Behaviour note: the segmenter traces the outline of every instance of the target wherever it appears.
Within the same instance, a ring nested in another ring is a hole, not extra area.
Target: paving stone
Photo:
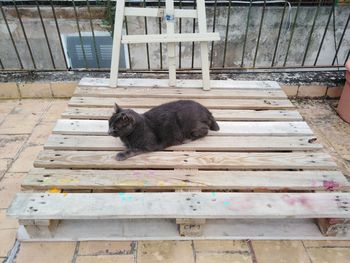
[[[52,97],[52,93],[50,87],[50,83],[48,82],[35,82],[33,83],[19,83],[18,85],[21,95],[22,98],[47,98]]]
[[[251,256],[247,253],[197,253],[196,256],[196,263],[244,263],[253,262]]]
[[[0,135],[0,150],[1,148],[0,154],[0,158],[7,158],[11,159],[15,158],[15,157],[25,142],[28,137],[27,135]]]
[[[262,263],[277,263],[277,262],[281,263],[286,262],[291,263],[293,262],[298,263],[302,262],[305,263],[309,263],[310,261],[303,245],[301,241],[252,241],[253,248],[256,258],[257,262]]]
[[[61,115],[67,107],[68,100],[62,99],[57,99],[53,100],[48,110],[44,113],[43,120],[45,122],[56,122],[61,116]]]
[[[339,248],[308,248],[307,251],[312,261],[312,262],[323,263],[348,263],[350,258],[350,248],[343,248],[337,247]]]
[[[17,230],[15,229],[2,229],[4,230],[0,230],[0,257],[7,257],[8,253],[11,249],[14,244],[15,243]]]
[[[100,255],[98,256],[78,256],[76,259],[76,263],[134,263],[134,256],[132,255]]]
[[[113,254],[130,254],[132,249],[132,242],[128,241],[113,242],[105,241],[81,241],[79,247],[78,255],[94,255]]]
[[[300,86],[294,85],[281,85],[281,86],[283,90],[286,94],[288,97],[292,97],[296,96],[298,92],[298,87]]]
[[[340,97],[342,93],[343,87],[339,86],[337,87],[328,87],[326,95],[328,96],[326,97],[333,98],[338,98]]]
[[[6,117],[15,107],[18,103],[18,100],[0,100],[0,125],[3,122]]]
[[[137,263],[153,263],[157,262],[178,263],[178,262],[185,263],[193,263],[194,260],[191,241],[141,241],[138,242],[137,257]]]
[[[0,180],[3,177],[9,166],[11,162],[11,160],[9,159],[0,159]]]
[[[74,242],[22,242],[18,253],[16,259],[16,263],[27,263],[31,262],[40,263],[71,263],[75,251],[76,243]]]
[[[21,100],[18,104],[6,117],[4,121],[0,124],[0,134],[30,134],[35,126],[39,121],[43,113],[48,106],[49,105],[48,101],[42,100]]]
[[[3,83],[4,82],[0,83],[0,98],[2,99],[15,98],[19,98],[20,96],[18,89],[17,84],[16,82],[9,82]]]
[[[300,97],[311,97],[309,98],[322,97],[326,95],[327,86],[316,85],[301,85],[298,90],[298,92],[297,96]]]
[[[42,145],[46,143],[47,139],[52,132],[53,128],[55,125],[55,123],[51,122],[40,122],[34,129],[28,140],[28,144],[33,145]]]
[[[51,82],[51,90],[54,97],[59,98],[71,98],[78,84],[78,82],[74,81],[65,81],[63,82]]]
[[[33,168],[33,163],[39,153],[39,152],[43,150],[43,146],[27,146],[19,155],[19,156],[14,162],[9,170],[11,172],[21,173],[26,172]]]
[[[196,252],[214,252],[233,251],[249,251],[249,248],[246,241],[242,241],[222,240],[196,240],[198,241],[194,241],[194,247]]]
[[[14,197],[17,192],[20,191],[21,185],[22,180],[25,175],[26,174],[20,173],[13,174],[9,173],[8,172],[0,182],[0,209],[4,209],[8,208]]]
[[[18,227],[18,223],[16,219],[10,218],[6,216],[6,209],[0,209],[0,230],[9,229],[17,229]]]
[[[349,247],[350,250],[350,241],[347,241],[327,240],[322,241],[318,240],[307,240],[303,242],[306,248],[307,247]]]

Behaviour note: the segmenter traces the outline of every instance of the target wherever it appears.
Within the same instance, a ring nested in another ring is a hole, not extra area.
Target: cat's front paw
[[[120,152],[116,155],[116,159],[119,161],[122,161],[127,159],[127,157],[125,153],[124,152]]]

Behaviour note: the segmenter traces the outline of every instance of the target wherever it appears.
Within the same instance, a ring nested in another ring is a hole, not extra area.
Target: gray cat
[[[116,159],[120,161],[142,153],[162,150],[170,146],[181,144],[189,140],[194,140],[206,136],[209,130],[218,131],[219,127],[211,113],[203,106],[195,101],[187,100],[180,100],[160,105],[153,108],[143,114],[139,114],[131,109],[122,109],[115,103],[115,111],[109,120],[109,129],[108,134],[114,137],[119,137],[127,148],[127,150],[118,153]]]

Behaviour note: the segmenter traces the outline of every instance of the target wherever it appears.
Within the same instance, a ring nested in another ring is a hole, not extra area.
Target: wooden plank
[[[168,60],[169,80],[169,86],[176,86],[176,69],[177,63],[176,58],[175,41],[171,41],[174,43],[168,42],[167,43],[167,56]],[[170,38],[174,35],[175,29],[174,6],[174,4],[173,0],[167,0],[165,1],[166,11],[165,17],[167,36],[168,34]]]
[[[299,112],[295,110],[240,110],[210,109],[211,113],[212,113],[216,120],[221,121],[302,121],[303,119]],[[105,120],[109,119],[114,111],[113,107],[106,108],[88,107],[90,108],[82,107],[69,107],[62,113],[61,117],[69,119],[84,119],[101,120]],[[144,113],[151,108],[135,108],[135,111],[139,113]]]
[[[72,194],[66,193],[18,193],[7,212],[9,216],[21,219],[110,219],[135,218],[206,218],[210,219],[231,218],[320,218],[350,218],[350,193],[214,193],[202,193],[179,192],[175,193],[76,193]]]
[[[219,120],[218,124],[220,127],[220,131],[209,131],[209,136],[215,135],[216,136],[242,136],[240,135],[249,136],[306,136],[313,135],[313,133],[309,127],[305,122],[238,122],[220,122]],[[80,135],[107,135],[108,127],[108,121],[104,120],[79,120],[59,119],[56,124],[53,130],[53,134]]]
[[[163,17],[165,14],[165,9],[163,8],[144,8],[130,7],[126,7],[124,13],[125,16],[134,16],[155,17]],[[196,10],[188,9],[174,9],[174,16],[177,18],[197,18],[197,14]]]
[[[336,165],[328,154],[315,152],[310,153],[300,152],[287,152],[269,153],[251,152],[247,153],[243,152],[178,152],[155,152],[138,155],[123,161],[116,161],[116,152],[106,151],[61,151],[43,150],[38,156],[34,163],[34,167],[43,168],[68,168],[91,169],[172,169],[177,168],[188,169],[192,168],[213,170],[216,169],[263,169],[308,169],[312,170],[323,169],[335,169]]]
[[[116,87],[118,83],[119,62],[120,52],[120,48],[122,33],[123,22],[124,18],[124,14],[125,0],[121,0],[121,1],[118,0],[116,4],[115,15],[113,39],[111,68],[110,75],[109,86],[112,87]]]
[[[195,189],[206,190],[244,190],[248,191],[253,190],[305,190],[317,190],[321,191],[334,190],[350,190],[349,183],[342,173],[337,171],[227,171],[201,171],[191,172],[180,170],[76,170],[54,169],[44,169],[36,168],[31,170],[22,182],[22,188],[34,190],[46,190],[54,188],[61,189],[98,189],[131,190],[129,189],[156,190]]]
[[[202,42],[204,41],[200,42],[200,49],[201,65],[202,71],[203,89],[206,90],[210,90],[210,75],[209,71],[208,46],[208,42]],[[203,34],[207,32],[206,14],[205,5],[205,1],[203,0],[197,0],[197,5],[198,25],[198,29],[200,34]],[[210,39],[209,41],[216,41],[220,40],[220,36],[218,34],[218,39]]]
[[[89,97],[110,97],[114,98],[121,97],[131,97],[138,98],[142,97],[147,98],[167,98],[190,99],[196,98],[227,99],[250,99],[255,98],[282,99],[286,99],[287,97],[283,90],[265,90],[259,89],[255,90],[251,89],[235,89],[231,90],[225,89],[215,89],[208,92],[201,89],[185,89],[187,90],[176,88],[129,88],[117,89],[102,87],[94,87],[78,86],[74,92],[74,96]]]
[[[268,138],[251,136],[247,137],[241,136],[232,136],[228,137],[224,136],[207,136],[207,137],[181,145],[170,147],[166,150],[181,151],[248,151],[294,151],[317,150],[322,148],[322,145],[315,143],[315,137],[280,137],[274,136]],[[60,150],[72,150],[115,151],[125,150],[125,148],[120,139],[109,136],[86,136],[62,135],[52,134],[48,139],[44,147],[45,149]]]
[[[200,103],[204,106],[213,109],[290,109],[295,108],[293,104],[287,99],[283,100],[267,99],[234,99],[236,100],[228,99],[193,99]],[[111,98],[89,97],[72,97],[68,103],[69,106],[90,107],[111,107],[116,103],[122,107],[136,108],[153,107],[161,105],[161,104],[174,101],[174,99],[170,98]]]
[[[38,241],[42,242],[63,241],[84,241],[99,240],[104,241],[157,240],[161,241],[166,240],[252,240],[350,240],[350,230],[346,233],[335,236],[323,236],[314,222],[314,219],[214,219],[206,220],[206,224],[203,230],[203,235],[199,237],[183,237],[179,235],[178,228],[173,219],[116,219],[114,220],[65,220],[61,221],[56,230],[52,232],[50,237],[34,236],[29,236],[22,225],[20,226],[17,234],[19,241]]]
[[[251,89],[276,90],[281,90],[281,88],[276,81],[242,81],[229,79],[227,80],[211,80],[210,83],[211,88],[230,89]],[[118,87],[144,87],[148,88],[152,87],[163,88],[169,88],[169,84],[167,79],[151,79],[131,78],[129,79],[118,79]],[[109,79],[97,78],[93,78],[83,77],[79,83],[79,86],[90,86],[109,87]],[[181,88],[202,88],[202,80],[188,79],[176,80],[176,87]]]
[[[172,34],[168,33],[169,34],[159,34],[137,35],[124,35],[120,41],[124,44],[131,44],[154,43],[169,43],[188,42],[192,42],[197,41],[201,42],[206,41],[215,41],[220,40],[220,38],[219,33],[180,33],[182,34],[176,33]]]

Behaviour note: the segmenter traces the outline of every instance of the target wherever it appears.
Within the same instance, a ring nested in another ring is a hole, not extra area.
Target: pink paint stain
[[[323,187],[327,190],[331,190],[340,186],[339,183],[336,182],[332,180],[324,180],[323,183]]]
[[[305,207],[310,209],[312,207],[308,199],[304,196],[296,197],[292,197],[287,194],[285,195],[283,195],[282,198],[287,204],[293,206],[299,204],[300,204]]]

